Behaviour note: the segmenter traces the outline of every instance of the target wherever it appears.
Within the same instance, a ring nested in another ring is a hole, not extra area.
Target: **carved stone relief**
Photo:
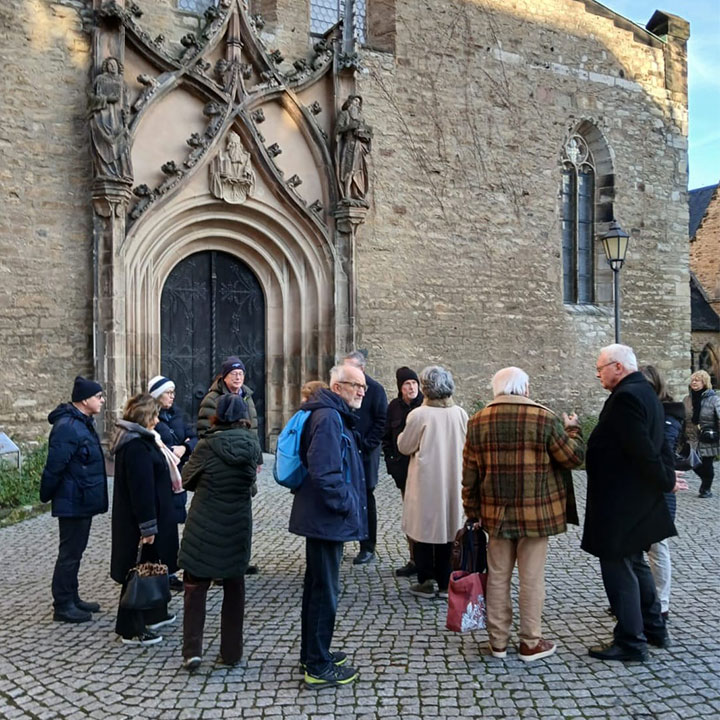
[[[337,118],[336,127],[336,163],[341,199],[340,203],[368,207],[369,181],[368,156],[371,150],[372,128],[367,124],[362,116],[362,100],[361,96],[350,94],[343,104]]]
[[[255,190],[255,174],[251,167],[250,156],[243,147],[240,137],[234,132],[230,132],[227,136],[225,149],[219,151],[210,164],[210,190],[214,196],[232,204],[242,204]]]

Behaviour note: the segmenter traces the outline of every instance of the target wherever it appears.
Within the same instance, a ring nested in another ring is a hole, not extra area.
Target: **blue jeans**
[[[59,550],[52,580],[52,592],[55,608],[66,608],[74,605],[79,598],[78,587],[78,573],[82,556],[87,546],[92,519],[91,517],[59,517]]]
[[[603,581],[611,607],[617,619],[617,623],[614,630],[614,643],[622,649],[637,652],[645,652],[647,648],[647,638],[660,639],[664,637],[666,632],[660,611],[660,603],[656,594],[655,584],[650,569],[644,559],[641,551],[632,555],[618,559],[599,559]]]
[[[332,667],[330,650],[334,629],[339,592],[339,571],[343,553],[343,542],[306,538],[306,569],[304,580],[301,619],[301,662],[306,664],[308,673],[315,675],[321,674]]]

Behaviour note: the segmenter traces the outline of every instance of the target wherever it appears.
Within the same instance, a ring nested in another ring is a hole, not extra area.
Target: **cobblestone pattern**
[[[107,719],[281,718],[285,720],[352,720],[478,717],[501,718],[598,718],[671,720],[720,717],[718,622],[718,496],[709,501],[697,499],[698,478],[690,479],[691,490],[680,494],[678,506],[678,538],[672,541],[674,582],[671,612],[672,649],[652,651],[647,664],[610,664],[588,658],[586,647],[609,639],[612,626],[596,560],[580,551],[578,529],[550,542],[544,634],[560,645],[556,656],[525,666],[511,649],[505,662],[485,654],[486,633],[459,635],[444,630],[444,603],[417,599],[407,592],[408,580],[394,578],[393,570],[406,560],[406,543],[400,531],[400,495],[386,475],[376,491],[380,510],[378,560],[360,568],[351,564],[357,545],[346,546],[342,570],[343,584],[334,647],[346,650],[361,669],[361,677],[353,686],[315,691],[304,688],[297,665],[299,653],[299,612],[304,557],[302,540],[286,532],[291,497],[264,471],[255,505],[254,559],[262,573],[248,578],[245,658],[239,667],[228,669],[213,665],[218,649],[220,589],[209,592],[205,661],[192,677],[180,668],[182,601],[177,595],[171,604],[179,619],[160,645],[144,649],[119,645],[113,631],[118,588],[109,578],[110,515],[96,519],[81,573],[82,596],[102,602],[103,610],[91,624],[72,626],[52,622],[50,584],[57,543],[56,523],[48,514],[0,531],[4,585],[0,600],[0,717],[8,720]],[[584,501],[584,475],[576,472],[575,483],[581,505]]]

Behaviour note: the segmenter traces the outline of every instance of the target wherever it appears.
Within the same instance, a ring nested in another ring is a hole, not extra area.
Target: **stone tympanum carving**
[[[95,79],[89,98],[90,131],[95,176],[132,179],[132,168],[130,156],[130,136],[128,125],[130,115],[127,98],[127,89],[121,73],[121,65],[115,57],[108,57],[103,61],[100,72]]]
[[[357,95],[349,95],[338,114],[336,126],[336,162],[342,203],[367,207],[367,197],[369,190],[368,156],[371,150],[372,128],[366,124],[362,116],[362,98]]]
[[[230,132],[227,137],[225,149],[220,151],[213,159],[210,166],[210,190],[214,196],[229,203],[236,204],[242,204],[254,190],[255,184],[255,174],[251,167],[250,156],[243,147],[240,137],[235,132]]]

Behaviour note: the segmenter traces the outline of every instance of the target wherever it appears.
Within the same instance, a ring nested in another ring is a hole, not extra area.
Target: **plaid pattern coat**
[[[578,523],[570,471],[583,463],[585,447],[579,428],[565,429],[561,420],[549,410],[525,397],[510,395],[500,395],[469,421],[463,457],[463,504],[466,517],[480,519],[483,527],[492,536],[510,539],[526,537],[543,537],[566,532],[568,522]]]

